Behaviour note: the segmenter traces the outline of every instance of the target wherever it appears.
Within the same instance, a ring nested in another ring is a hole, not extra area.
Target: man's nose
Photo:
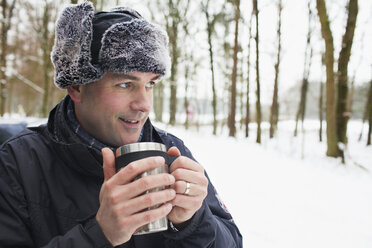
[[[146,90],[146,88],[142,89],[138,89],[134,94],[131,103],[130,107],[131,105],[132,110],[144,112],[150,112],[150,111],[152,107],[152,97],[151,93]]]

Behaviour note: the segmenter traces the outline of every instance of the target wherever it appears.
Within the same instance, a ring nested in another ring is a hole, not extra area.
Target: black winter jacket
[[[11,139],[0,147],[0,248],[17,247],[76,247],[80,248],[91,247],[112,247],[105,237],[96,220],[95,215],[99,207],[99,193],[103,180],[102,159],[100,151],[89,147],[82,143],[76,135],[70,130],[66,120],[66,107],[70,97],[66,97],[50,114],[47,125],[28,129]],[[130,241],[118,247],[129,248],[140,248],[163,247],[171,248],[214,247],[225,248],[242,247],[242,237],[231,216],[222,205],[218,199],[213,185],[209,183],[207,196],[202,206],[184,229],[178,232],[168,231],[132,237]],[[152,127],[149,120],[145,125],[142,141],[152,141],[164,143],[167,147],[177,146],[183,155],[193,159],[191,152],[186,148],[181,140],[172,135]]]

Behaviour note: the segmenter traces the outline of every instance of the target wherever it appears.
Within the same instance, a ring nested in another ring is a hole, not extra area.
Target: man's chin
[[[125,137],[123,137],[121,141],[121,145],[124,145],[133,143],[137,143],[139,139],[140,135],[139,133],[135,135],[130,135],[130,138],[129,136],[128,138],[129,135],[125,135]]]

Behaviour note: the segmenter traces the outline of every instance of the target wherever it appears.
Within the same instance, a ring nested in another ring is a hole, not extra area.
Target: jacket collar
[[[47,125],[43,132],[44,136],[46,136],[52,141],[52,145],[65,163],[65,164],[73,169],[85,174],[92,176],[104,177],[102,167],[103,161],[101,151],[86,144],[76,135],[70,127],[67,115],[68,102],[72,99],[67,95],[50,113]],[[158,133],[151,123],[149,119],[145,123],[143,130],[143,134],[141,142],[151,142],[151,141],[163,143]]]

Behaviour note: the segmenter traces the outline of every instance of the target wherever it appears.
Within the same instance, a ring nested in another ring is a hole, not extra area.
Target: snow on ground
[[[294,122],[280,122],[278,136],[273,140],[268,139],[267,126],[263,126],[262,145],[255,144],[255,133],[253,125],[248,140],[240,132],[237,138],[228,138],[226,132],[219,136],[212,136],[210,127],[187,131],[182,128],[167,127],[161,123],[157,125],[182,138],[195,157],[206,169],[214,185],[233,216],[243,236],[244,247],[265,248],[334,248],[372,248],[372,147],[366,147],[364,138],[361,142],[356,141],[362,126],[360,122],[349,122],[349,144],[346,154],[346,164],[342,165],[340,160],[325,157],[326,144],[318,142],[318,122],[306,121],[305,131],[295,138],[293,136]],[[32,126],[46,120],[26,119]],[[9,120],[0,120],[0,122],[9,122]]]
[[[350,143],[346,157],[347,165],[342,165],[340,160],[325,157],[326,145],[318,142],[317,123],[307,122],[305,128],[306,134],[293,138],[294,122],[284,122],[280,124],[278,137],[272,140],[268,139],[267,129],[264,129],[262,145],[256,145],[254,129],[250,131],[252,137],[245,139],[241,134],[239,138],[214,137],[210,135],[211,131],[201,129],[198,133],[177,128],[168,130],[182,138],[193,153],[196,158],[206,169],[214,185],[233,216],[242,233],[244,247],[273,248],[303,248],[312,247],[363,248],[372,247],[372,147],[365,147],[365,140],[358,144],[357,139],[361,126],[360,122],[350,123],[349,139]]]

